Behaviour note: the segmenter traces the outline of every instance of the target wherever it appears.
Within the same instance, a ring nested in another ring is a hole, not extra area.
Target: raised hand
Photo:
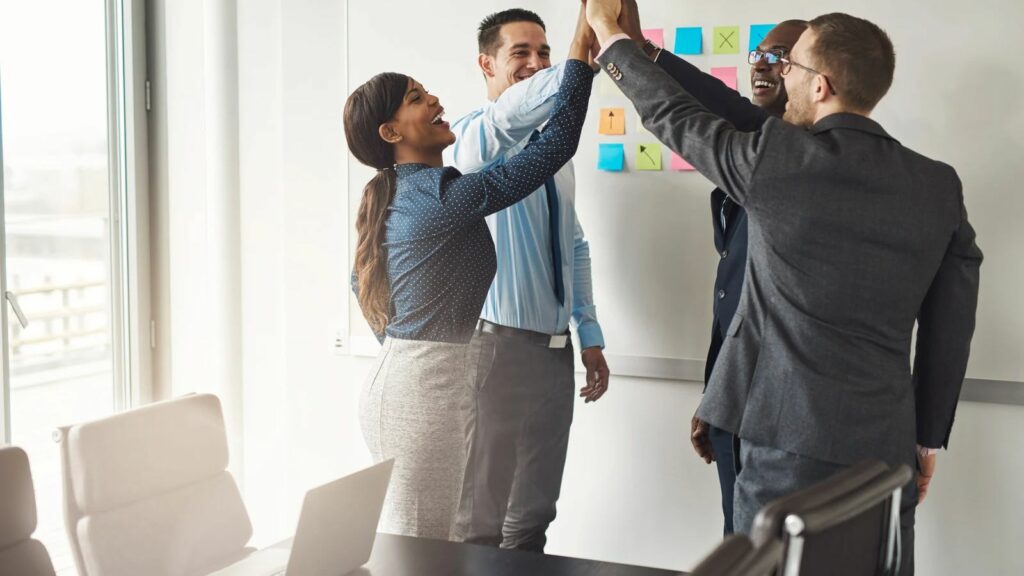
[[[620,13],[622,8],[622,0],[586,0],[586,16],[588,21],[598,37],[602,42],[612,35],[621,32],[617,22]]]
[[[619,25],[622,29],[632,40],[638,44],[642,44],[646,41],[643,35],[638,6],[636,0],[621,0],[621,10],[617,20]]]
[[[593,67],[596,54],[595,45],[599,51],[599,44],[593,30],[587,20],[586,15],[586,4],[581,2],[576,28],[573,39],[570,45],[569,59],[577,59],[587,63]]]

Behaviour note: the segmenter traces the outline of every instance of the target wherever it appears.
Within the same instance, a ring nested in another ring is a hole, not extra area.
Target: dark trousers
[[[477,390],[467,430],[467,463],[453,536],[458,540],[487,545],[542,552],[546,543],[546,529],[556,516],[556,502],[559,496],[573,414],[575,394],[573,348],[552,349],[512,337],[477,332],[471,343],[471,354],[477,361]]]
[[[826,462],[772,448],[755,445],[741,438],[740,443],[741,467],[736,480],[734,499],[734,526],[737,533],[750,534],[754,519],[758,511],[767,503],[821,481],[848,467],[844,465]],[[914,575],[914,528],[917,497],[916,480],[912,479],[902,491],[900,529],[902,556],[900,576]]]
[[[740,463],[738,458],[739,452],[737,448],[738,440],[732,433],[710,425],[708,433],[714,455],[717,468],[722,500],[722,507],[724,522],[723,534],[728,535],[734,533],[733,518],[734,487]]]

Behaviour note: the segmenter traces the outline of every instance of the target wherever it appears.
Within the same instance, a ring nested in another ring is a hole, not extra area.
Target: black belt
[[[480,318],[477,325],[476,331],[506,337],[524,340],[536,345],[548,348],[561,349],[569,345],[571,340],[569,330],[562,334],[556,335],[551,335],[538,332],[500,325]]]

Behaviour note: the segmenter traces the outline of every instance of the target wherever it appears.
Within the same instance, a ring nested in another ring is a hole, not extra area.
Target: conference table
[[[680,576],[682,572],[511,550],[507,550],[478,545],[387,534],[377,534],[371,558],[364,567],[353,572],[351,576]]]

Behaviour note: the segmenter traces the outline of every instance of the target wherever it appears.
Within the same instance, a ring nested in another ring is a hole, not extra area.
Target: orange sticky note
[[[737,90],[738,85],[737,74],[737,67],[712,67],[710,70],[711,75],[720,80],[732,89]]]
[[[625,135],[625,116],[623,108],[603,108],[600,112],[599,134],[608,135]]]
[[[676,171],[693,171],[696,169],[679,155],[673,152],[671,155],[671,170]]]

